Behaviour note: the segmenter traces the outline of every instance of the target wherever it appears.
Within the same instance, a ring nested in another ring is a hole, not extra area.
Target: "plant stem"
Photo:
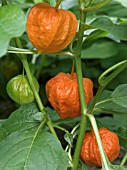
[[[120,164],[120,166],[122,166],[126,163],[127,159],[127,153],[126,153],[123,158]]]
[[[39,95],[34,85],[32,76],[29,66],[26,55],[22,54],[21,53],[20,58],[21,60],[25,69],[26,73],[28,77],[29,82],[31,86],[33,92],[39,108],[41,112],[45,115],[45,117],[47,120],[47,122],[46,122],[52,134],[56,137],[57,137],[56,133],[53,127],[52,122],[51,122],[46,110],[42,103]],[[21,42],[19,38],[16,38],[16,43],[19,48],[22,48],[22,46]]]
[[[127,60],[125,60],[123,61],[118,63],[114,65],[101,74],[98,80],[99,84],[103,85],[103,83],[106,78],[105,78],[107,74],[116,69],[120,66],[126,63],[127,63]]]
[[[55,9],[58,10],[58,8],[61,2],[61,0],[58,0],[57,5],[56,3]]]
[[[14,48],[8,48],[8,53],[16,53],[19,54],[17,53],[22,54],[38,54],[37,50],[29,50],[17,48],[12,47]],[[75,55],[70,52],[55,52],[57,53],[52,53],[52,55],[57,55],[64,56],[75,57],[73,56]],[[46,54],[47,53],[43,54],[46,55]]]
[[[94,107],[100,97],[103,90],[104,90],[104,86],[99,86],[98,90],[92,102],[90,107],[89,108],[87,112],[88,114],[92,114]]]
[[[98,147],[99,149],[102,162],[102,166],[105,166],[103,167],[105,170],[109,170],[108,163],[109,162],[105,153],[101,140],[98,130],[97,124],[95,119],[93,115],[89,114],[87,114],[87,115],[90,120],[94,133],[95,134],[98,145]]]
[[[43,68],[46,57],[45,53],[44,55],[42,55],[38,63],[37,69],[35,75],[36,79],[38,79],[40,75],[42,68]]]
[[[69,134],[69,131],[62,127],[57,125],[52,125],[56,128],[59,129],[67,134]]]
[[[103,85],[104,87],[108,85],[109,83],[110,82],[121,72],[126,68],[127,68],[127,59],[124,63],[123,61],[123,64],[122,64],[113,72],[106,78],[105,79],[103,82]]]
[[[74,154],[73,161],[73,165],[71,169],[72,170],[77,170],[79,159],[80,154],[80,150],[82,145],[83,140],[85,131],[86,129],[87,120],[86,113],[87,109],[86,102],[84,94],[84,88],[82,75],[81,60],[81,53],[83,37],[84,32],[82,31],[83,29],[83,21],[84,23],[86,16],[85,14],[81,9],[80,14],[80,20],[79,33],[78,38],[77,45],[75,53],[75,61],[77,77],[78,85],[79,94],[80,98],[81,114],[81,119],[79,133]],[[84,6],[84,2],[81,0],[79,2],[80,9],[81,8]]]
[[[107,70],[103,73],[102,74],[100,77],[99,82],[101,83],[100,87],[99,87],[97,92],[91,105],[89,108],[87,113],[90,114],[91,114],[93,110],[96,103],[100,97],[101,94],[104,89],[109,83],[110,82],[121,72],[126,68],[127,68],[127,60],[124,61],[119,63],[113,66]],[[103,80],[102,81],[103,77],[107,74],[105,73],[109,73],[110,70],[111,72],[111,70],[116,68],[116,66],[118,67],[115,71],[111,73],[108,77]]]
[[[86,8],[85,7],[83,11],[88,12],[97,10],[101,8],[111,1],[112,0],[105,0],[101,2],[95,6]]]

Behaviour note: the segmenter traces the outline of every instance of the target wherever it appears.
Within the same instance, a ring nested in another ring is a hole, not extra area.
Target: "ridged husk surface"
[[[80,156],[83,161],[87,164],[91,166],[102,166],[100,154],[96,140],[95,136],[93,131],[89,131],[91,132],[86,132],[83,143],[81,150]],[[117,135],[114,133],[105,128],[101,128],[100,127],[99,132],[102,142],[105,152],[110,162],[111,162],[117,158],[119,154],[120,150],[119,140]]]
[[[28,14],[27,23],[27,30],[28,36],[30,40],[33,45],[38,51],[39,52],[50,53],[57,52],[65,48],[73,39],[76,33],[77,28],[78,24],[77,20],[75,16],[72,12],[65,10],[61,9],[57,9],[54,7],[53,7],[46,3],[41,3],[36,5],[31,8]]]
[[[63,73],[61,72],[56,76],[48,81],[46,85],[46,93],[49,101],[53,107],[58,113],[62,119],[69,118],[73,118],[79,116],[80,116],[81,112],[80,111],[80,106],[79,97],[78,86],[77,82],[76,73],[71,74],[73,75]],[[92,100],[93,94],[93,84],[91,80],[87,78],[83,78],[84,88],[85,95],[86,99],[86,103],[88,106],[88,103]]]

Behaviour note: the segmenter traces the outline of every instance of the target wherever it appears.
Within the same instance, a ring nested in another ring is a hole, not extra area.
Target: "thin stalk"
[[[123,158],[120,164],[120,166],[122,166],[126,163],[127,159],[127,153],[126,153]]]
[[[100,97],[102,93],[103,89],[104,91],[105,86],[99,86],[98,90],[92,102],[90,107],[89,108],[87,112],[88,114],[92,114],[93,110],[95,106],[95,105]]]
[[[38,64],[36,74],[35,72],[35,77],[38,79],[40,75],[41,71],[43,67],[44,62],[45,62],[46,57],[45,53],[44,55],[42,55]]]
[[[104,84],[102,83],[104,82],[106,78],[105,78],[107,74],[116,69],[122,65],[127,63],[127,60],[120,62],[114,65],[101,74],[102,75],[99,77],[98,81],[100,84]]]
[[[20,54],[37,54],[31,51],[20,51],[16,50],[18,51],[11,50],[6,51],[9,53]]]
[[[126,68],[127,68],[127,61],[125,61],[121,64],[119,64],[119,67],[106,78],[103,80],[103,84],[102,81],[102,76],[100,80],[101,84],[100,87],[99,87],[97,92],[91,105],[89,108],[87,113],[90,114],[91,114],[93,110],[95,105],[100,97],[102,92],[107,85],[121,72]]]
[[[98,146],[100,153],[102,164],[103,165],[105,170],[110,170],[108,164],[108,160],[103,147],[100,136],[98,130],[97,124],[95,119],[93,115],[89,114],[87,114],[87,115],[90,120],[94,133],[95,134],[98,145]]]
[[[83,9],[84,12],[88,12],[97,10],[101,8],[111,1],[113,0],[105,0],[95,6],[86,8]]]
[[[109,83],[110,82],[121,72],[126,68],[127,68],[127,61],[125,62],[121,65],[112,73],[104,80],[103,85],[104,87],[108,85]]]
[[[6,52],[11,53],[24,54],[37,54],[39,53],[35,50],[29,50],[14,48],[16,49],[8,49],[8,51]],[[70,52],[55,52],[57,53],[52,53],[52,55],[58,55],[62,56],[75,57],[73,56],[75,55]],[[46,55],[46,53],[43,54]]]
[[[45,117],[47,120],[47,122],[46,122],[52,134],[56,137],[57,137],[56,133],[53,127],[52,122],[51,122],[46,110],[42,103],[39,95],[34,85],[32,76],[29,66],[26,55],[22,54],[21,53],[20,58],[21,60],[25,69],[26,73],[28,77],[29,82],[31,86],[33,92],[39,108],[41,112],[45,115]],[[19,38],[16,38],[16,43],[19,48],[22,48],[22,46],[21,42]]]
[[[34,94],[36,100],[39,108],[41,112],[45,115],[46,118],[47,116],[47,122],[46,122],[52,134],[56,137],[57,137],[56,133],[53,127],[52,123],[49,118],[46,110],[42,103],[39,95],[33,83],[33,80],[32,75],[30,70],[29,65],[27,61],[27,58],[25,56],[21,56],[23,57],[20,57],[26,72],[28,77],[28,79]]]
[[[69,134],[69,131],[62,127],[57,125],[54,125],[52,126],[58,129],[59,129],[67,134]]]
[[[85,20],[86,16],[84,12],[81,10],[80,13],[80,20],[79,33],[78,37],[77,46],[75,52],[75,61],[77,77],[78,85],[79,94],[80,98],[81,114],[81,119],[79,132],[77,141],[75,150],[73,160],[73,165],[71,169],[72,170],[76,170],[78,169],[78,165],[80,153],[80,151],[82,144],[84,136],[84,134],[86,130],[87,119],[86,114],[87,109],[86,102],[84,94],[84,88],[82,75],[81,60],[81,53],[83,37],[84,32],[82,32],[83,28],[83,24]],[[84,6],[84,2],[81,0],[79,0],[79,5],[81,9],[83,6]]]
[[[55,9],[58,10],[58,8],[61,2],[61,0],[58,0],[57,5],[56,3]]]

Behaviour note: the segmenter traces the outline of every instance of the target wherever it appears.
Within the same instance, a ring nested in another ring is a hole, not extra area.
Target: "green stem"
[[[86,8],[83,9],[84,12],[88,12],[97,10],[101,8],[111,1],[112,0],[105,0],[95,6]]]
[[[125,61],[113,72],[106,78],[104,79],[102,84],[104,87],[108,85],[109,83],[110,82],[121,72],[126,68],[127,68],[127,60]],[[118,62],[118,64],[119,64],[119,63]]]
[[[61,0],[58,0],[57,4],[55,5],[55,9],[58,10],[58,8],[61,2]]]
[[[114,70],[120,66],[126,63],[127,61],[127,60],[120,62],[114,65],[101,74],[101,75],[98,80],[99,84],[103,85],[103,83],[106,78],[105,78],[107,74]]]
[[[36,100],[39,108],[40,110],[45,116],[47,120],[47,122],[46,122],[52,134],[56,137],[57,137],[56,133],[53,127],[52,122],[51,122],[46,110],[42,103],[39,95],[34,85],[32,76],[29,66],[26,55],[21,54],[20,57],[21,60],[25,69],[26,73],[28,77],[28,79],[34,94]],[[22,48],[22,46],[21,42],[19,38],[16,38],[16,43],[19,48]]]
[[[22,54],[38,54],[37,50],[28,50],[19,48],[9,47],[8,49],[8,53],[16,53],[19,54],[17,53]],[[57,55],[64,56],[75,57],[73,56],[75,55],[70,52],[55,52],[57,53],[52,53],[52,55]],[[47,53],[43,54],[46,55],[46,54]]]
[[[45,62],[46,57],[45,53],[44,55],[42,55],[38,64],[36,74],[35,72],[35,77],[38,79],[40,75],[41,71],[43,67],[44,62]]]
[[[120,164],[120,166],[122,166],[126,163],[127,159],[127,153],[126,153],[122,160]]]
[[[52,122],[51,122],[49,117],[48,116],[47,112],[41,101],[40,97],[33,83],[33,80],[31,72],[29,66],[26,56],[21,56],[23,57],[20,57],[26,72],[28,77],[29,82],[33,91],[35,98],[38,104],[38,106],[41,112],[47,117],[48,121],[46,122],[52,134],[56,137],[57,137],[56,133],[53,127]]]
[[[69,134],[69,131],[62,127],[57,125],[53,125],[55,128],[60,129],[60,130],[65,132],[65,133]]]
[[[97,92],[92,103],[91,102],[91,106],[89,108],[87,113],[90,114],[92,113],[95,105],[100,97],[102,92],[104,89],[109,83],[110,82],[121,72],[126,68],[127,68],[127,61],[122,61],[124,62],[121,62],[112,67],[104,72],[100,77],[99,82],[101,83],[100,87],[99,87]],[[102,80],[105,75],[111,71],[111,70],[116,68],[117,66],[117,69],[113,72],[106,78],[103,80]]]
[[[87,119],[86,114],[87,109],[86,102],[84,94],[84,88],[82,75],[81,60],[81,53],[83,37],[84,32],[82,32],[83,28],[83,24],[85,20],[86,16],[84,12],[81,9],[80,14],[80,22],[79,33],[78,38],[77,45],[75,53],[75,61],[77,77],[78,85],[79,94],[80,98],[81,114],[81,119],[79,132],[77,141],[75,150],[73,160],[73,165],[71,169],[72,170],[76,170],[78,169],[78,165],[80,153],[80,151],[82,144],[84,136],[84,134],[86,130]],[[84,6],[84,2],[81,0],[79,2],[79,6],[82,8]]]
[[[95,105],[100,97],[102,93],[102,91],[103,91],[105,87],[103,86],[99,86],[98,90],[89,108],[87,112],[88,114],[92,114],[93,110],[95,106]]]
[[[20,54],[37,54],[31,51],[21,51],[15,50],[17,51],[11,50],[6,51],[9,53]]]
[[[105,170],[110,170],[108,166],[108,162],[109,162],[104,150],[101,140],[98,130],[97,124],[95,119],[93,115],[89,114],[87,114],[87,115],[90,120],[91,124],[93,128],[94,134],[95,134],[98,145],[98,147],[99,149],[102,162],[102,165]]]

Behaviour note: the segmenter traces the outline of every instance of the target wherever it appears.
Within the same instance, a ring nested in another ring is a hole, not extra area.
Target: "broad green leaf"
[[[124,6],[127,7],[127,0],[113,0],[119,2],[120,3]]]
[[[91,168],[92,167],[88,167],[87,163],[86,165],[84,161],[83,163],[80,159],[80,164],[78,170],[90,170]]]
[[[64,136],[64,139],[68,142],[71,147],[72,147],[73,139],[73,134],[69,133],[70,134],[66,133]]]
[[[98,118],[97,119],[97,123],[99,127],[105,127],[111,130],[112,131],[117,131],[122,128],[126,129],[127,127],[127,121],[126,116],[127,118],[126,114],[125,116],[123,115],[124,116],[118,115],[113,115],[113,117],[106,116]]]
[[[21,131],[13,133],[6,138],[6,139],[1,141],[0,144],[0,169],[3,170],[42,170],[40,169],[47,170],[66,170],[68,166],[68,157],[67,153],[63,150],[58,140],[52,135],[48,132],[39,132],[39,128],[35,131],[31,130],[27,131]]]
[[[119,122],[112,117],[106,116],[103,117],[95,119],[97,120],[98,127],[100,128],[101,127],[105,127],[111,130],[112,131],[117,131],[119,127],[120,128],[122,126]],[[121,117],[123,117],[122,115]]]
[[[126,127],[122,127],[118,129],[117,134],[119,137],[120,145],[126,149],[127,151],[127,124]]]
[[[5,139],[6,135],[6,133],[5,129],[1,128],[0,129],[0,141],[4,139]]]
[[[67,1],[69,0],[64,0],[63,2],[62,0],[61,7],[64,9],[69,9],[73,7],[78,5],[78,4],[77,0],[71,0]]]
[[[107,17],[101,17],[96,19],[89,25],[91,25],[95,28],[105,31],[113,35],[122,40],[127,40],[127,32],[126,34],[127,30],[126,32],[127,28],[127,24],[120,24],[122,25],[115,24]]]
[[[118,52],[116,44],[112,42],[104,42],[100,43],[95,43],[91,45],[91,46],[87,48],[82,50],[82,58],[89,59],[103,59],[111,57],[116,55]]]
[[[100,38],[106,37],[107,33],[105,31],[99,30],[95,30],[90,33],[88,35],[86,39],[86,40],[90,40],[89,41],[91,40],[92,43],[92,41]],[[88,32],[87,30],[86,33]]]
[[[127,141],[126,143],[127,139],[127,116],[115,115],[113,115],[113,118],[114,122],[117,122],[117,125],[115,126],[120,127],[116,129],[118,130],[116,132],[119,137],[120,143],[121,147],[122,145],[127,151]]]
[[[123,107],[127,108],[127,84],[123,84],[119,86],[114,90],[114,91],[111,96],[112,97],[112,101],[119,105],[123,106]]]
[[[127,170],[127,167],[125,166],[114,165],[110,163],[109,164],[109,170]]]
[[[34,0],[35,5],[36,4],[45,2],[42,0]]]
[[[52,121],[54,121],[60,119],[59,115],[58,114],[55,110],[50,108],[51,107],[48,107],[46,108],[49,115]]]
[[[0,126],[1,128],[2,124],[7,120],[5,119],[1,119],[0,122]]]
[[[121,115],[123,116],[119,115],[113,115],[113,117],[105,117],[97,118],[97,121],[98,127],[105,127],[111,130],[111,131],[115,131],[115,134],[116,132],[119,138],[120,144],[120,145],[126,149],[127,151],[127,141],[126,143],[127,139],[127,116]]]
[[[103,93],[102,92],[102,96],[101,96],[99,101],[97,102],[95,106],[94,111],[99,112],[105,113],[118,114],[123,115],[127,115],[127,107],[123,107],[123,106],[114,102],[114,98],[112,97],[112,93],[104,91],[105,95],[104,99],[103,97]],[[108,93],[107,95],[107,99],[106,97],[106,93]]]
[[[42,119],[40,121],[40,117],[42,115],[42,112],[40,116],[40,114],[40,113],[37,106],[35,105],[37,104],[31,103],[30,104],[24,105],[22,106],[11,114],[9,118],[3,123],[1,127],[5,129],[7,134],[14,133],[12,132],[23,130],[33,129],[37,127]]]
[[[106,100],[96,104],[96,106],[95,111],[98,112],[107,113],[114,114],[127,115],[127,108],[121,106],[111,101],[111,99],[108,99]]]
[[[16,37],[20,37],[23,33],[25,30],[25,26],[26,20],[25,16],[23,12],[20,8],[19,6],[15,5],[4,5],[6,6],[1,6],[0,9],[0,57],[1,57],[6,54],[9,43],[12,38]]]

